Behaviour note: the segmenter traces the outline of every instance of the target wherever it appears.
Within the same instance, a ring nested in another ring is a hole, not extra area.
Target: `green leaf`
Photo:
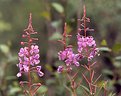
[[[14,80],[18,77],[14,76],[8,76],[7,75],[6,80]]]
[[[58,32],[56,32],[53,34],[52,35],[49,39],[50,40],[58,40],[62,38],[62,35]]]
[[[121,66],[121,56],[117,56],[116,58],[115,56],[114,62],[114,66],[118,68],[120,68]]]
[[[46,79],[46,84],[49,85],[54,85],[55,83],[54,79],[48,79],[47,81]]]
[[[0,32],[7,31],[11,30],[11,25],[10,24],[3,21],[0,21]]]
[[[103,46],[107,46],[107,44],[106,40],[102,40],[101,45]]]
[[[121,62],[117,61],[116,62],[115,60],[114,65],[116,68],[120,68],[121,66]]]
[[[116,94],[112,92],[111,93],[110,92],[108,96],[116,96]]]
[[[114,60],[121,61],[121,56],[118,56],[114,58],[116,59]]]
[[[16,56],[11,55],[8,59],[7,63],[8,61],[8,63],[11,62],[18,60],[18,57]]]
[[[46,64],[45,67],[48,71],[52,72],[53,70],[52,66],[48,64]]]
[[[60,13],[63,13],[64,11],[64,9],[62,5],[58,3],[54,3],[56,2],[52,3],[52,7],[55,8],[56,11]]]
[[[54,20],[51,24],[54,28],[58,28],[61,24],[61,21],[59,20],[55,21]]]
[[[96,92],[95,96],[99,96],[100,93],[103,87],[103,83],[102,85]]]
[[[100,81],[98,85],[99,89],[97,89],[96,94],[93,96],[101,96],[98,94],[100,94],[105,85],[105,81],[101,81],[101,83]]]
[[[115,53],[119,53],[121,50],[121,44],[119,43],[116,44],[115,43],[112,49]]]
[[[72,27],[68,25],[67,26],[67,34],[68,34],[72,31]]]
[[[90,93],[90,91],[86,86],[80,85],[84,90]]]
[[[4,44],[0,44],[0,50],[5,54],[9,53],[9,47],[8,46]]]
[[[17,87],[12,87],[11,89],[10,87],[9,95],[16,95],[14,94],[21,91],[21,88]]]
[[[63,86],[69,91],[72,92],[72,91],[68,86],[64,84]]]
[[[40,14],[40,15],[46,19],[49,20],[51,19],[50,13],[47,11],[45,11]]]
[[[112,50],[110,48],[106,47],[100,47],[99,49],[100,51],[104,51],[111,52]]]
[[[39,87],[41,88],[38,89],[38,93],[42,94],[47,92],[47,90],[48,90],[46,86],[43,85]]]
[[[103,73],[109,75],[113,75],[113,72],[109,70],[105,69],[104,68]]]

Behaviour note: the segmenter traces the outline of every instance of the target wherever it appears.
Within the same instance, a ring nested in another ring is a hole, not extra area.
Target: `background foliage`
[[[74,48],[76,48],[76,37],[77,27],[78,21],[77,23],[77,18],[81,18],[82,12],[83,4],[85,4],[87,9],[87,16],[91,18],[91,28],[95,29],[95,33],[88,33],[88,35],[93,35],[96,40],[101,52],[100,58],[97,58],[98,62],[96,66],[97,74],[102,74],[102,79],[109,80],[108,89],[120,95],[121,87],[121,58],[121,21],[120,16],[121,18],[121,0],[0,0],[0,72],[0,96],[23,96],[22,90],[19,86],[19,81],[22,79],[26,79],[26,76],[22,78],[17,78],[16,75],[18,71],[16,65],[18,62],[17,54],[20,47],[21,35],[24,29],[27,27],[29,14],[31,12],[33,15],[33,26],[36,31],[40,34],[37,36],[39,39],[38,43],[40,47],[41,63],[40,63],[43,67],[43,71],[45,72],[45,76],[42,78],[37,77],[39,76],[34,75],[36,81],[41,81],[43,85],[38,92],[38,96],[41,94],[45,94],[45,96],[67,96],[68,93],[62,85],[66,82],[62,79],[65,77],[59,75],[56,71],[58,65],[63,62],[58,61],[57,52],[63,47],[56,41],[62,37],[63,27],[65,21],[68,25],[67,30],[68,33],[73,35],[70,41]],[[99,83],[101,83],[101,79],[100,81]],[[80,90],[78,94],[80,94]]]

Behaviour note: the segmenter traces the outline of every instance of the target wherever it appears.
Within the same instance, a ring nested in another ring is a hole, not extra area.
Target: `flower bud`
[[[26,43],[22,42],[21,41],[21,45],[24,45]]]
[[[28,36],[23,34],[22,37],[23,38],[27,37]]]
[[[31,39],[29,41],[31,44],[33,40]]]

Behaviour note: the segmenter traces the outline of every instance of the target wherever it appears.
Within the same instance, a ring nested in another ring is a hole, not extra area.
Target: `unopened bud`
[[[24,45],[26,43],[22,42],[21,41],[21,45]]]
[[[26,36],[27,35],[22,35],[22,38],[25,38]]]
[[[31,39],[29,41],[31,44],[33,40]]]
[[[38,40],[38,38],[32,38],[32,40]]]

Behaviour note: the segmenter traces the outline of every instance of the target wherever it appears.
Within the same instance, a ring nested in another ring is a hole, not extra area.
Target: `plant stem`
[[[91,96],[93,92],[92,93],[93,89],[92,91],[92,81],[91,77],[92,73],[90,66],[89,67],[90,71],[89,69],[90,79],[90,86],[89,84],[90,92]]]
[[[77,96],[76,91],[74,88],[72,91],[72,96]]]
[[[84,17],[83,15],[84,23],[83,21],[84,25],[84,35],[86,38],[86,31],[87,33],[86,26],[86,9],[84,5]]]
[[[28,81],[29,83],[28,84],[30,96],[33,96],[31,90],[31,79],[30,66],[30,56],[31,44],[30,40],[31,38],[29,34],[28,39],[28,53],[29,57],[28,55],[29,59],[29,66],[28,77]]]
[[[71,90],[71,95],[73,96],[77,96],[76,91],[75,82],[70,76],[68,72],[67,73],[67,77],[71,84],[72,92]]]

